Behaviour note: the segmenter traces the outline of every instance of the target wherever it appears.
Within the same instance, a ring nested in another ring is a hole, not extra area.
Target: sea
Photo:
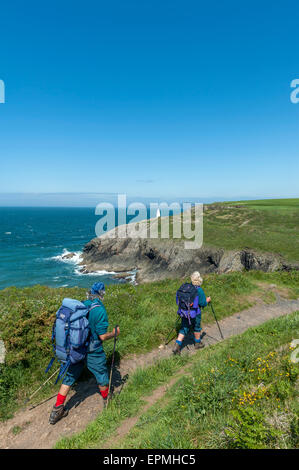
[[[70,287],[77,286],[85,288],[99,280],[107,284],[112,284],[122,282],[113,278],[113,272],[99,271],[92,274],[81,274],[79,265],[84,245],[96,236],[95,227],[99,217],[93,208],[15,207],[0,207],[0,290],[10,286],[23,287],[38,284],[53,287]],[[74,252],[75,256],[70,260],[62,259],[64,255]]]

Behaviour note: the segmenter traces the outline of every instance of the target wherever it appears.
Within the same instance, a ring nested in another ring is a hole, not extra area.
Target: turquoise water
[[[112,276],[106,273],[100,273],[89,275],[83,275],[79,273],[78,266],[80,255],[85,244],[96,236],[95,231],[95,226],[98,219],[93,208],[12,208],[0,207],[0,290],[11,285],[20,287],[38,284],[54,287],[69,286],[76,286],[87,287],[96,280],[100,280],[108,284],[120,282],[112,279]],[[66,252],[76,252],[75,261],[64,262],[61,257]]]

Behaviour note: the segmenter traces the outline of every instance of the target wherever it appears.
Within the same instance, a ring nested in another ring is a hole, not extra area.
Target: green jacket
[[[88,319],[91,332],[91,336],[94,341],[100,341],[99,336],[105,334],[107,331],[109,326],[107,313],[104,304],[98,299],[93,300],[87,300],[83,302],[87,307],[93,307],[97,304],[97,307],[92,309],[89,314]]]
[[[204,292],[202,288],[200,287],[198,287],[197,290],[198,290],[199,302],[199,306],[202,308],[206,307],[207,305],[206,297]]]

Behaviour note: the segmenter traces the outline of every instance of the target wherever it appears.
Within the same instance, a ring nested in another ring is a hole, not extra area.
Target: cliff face
[[[96,238],[87,243],[83,251],[82,271],[87,273],[102,270],[121,272],[126,272],[137,269],[137,282],[147,282],[169,278],[175,278],[190,275],[193,271],[198,270],[203,274],[214,272],[221,273],[233,271],[256,269],[267,272],[282,269],[298,269],[298,266],[284,263],[283,259],[276,255],[259,253],[249,250],[225,251],[221,249],[204,247],[198,250],[185,250],[183,242],[158,239],[109,238],[105,236]]]

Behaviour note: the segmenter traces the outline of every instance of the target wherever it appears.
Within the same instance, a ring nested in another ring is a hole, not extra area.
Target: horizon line
[[[24,205],[4,204],[6,205],[0,203],[0,208],[8,208],[13,209],[22,208],[26,209],[27,208],[32,208],[59,209],[95,209],[96,205],[62,205],[66,203],[58,205],[44,205],[42,204],[38,205],[34,204]],[[212,201],[206,202],[201,202],[204,204],[212,204],[216,203],[221,202],[225,203],[242,201],[243,202],[270,200],[280,200],[299,199],[299,197],[267,197],[245,198],[232,199],[220,198],[214,198],[216,199],[206,197],[201,199],[208,199]],[[187,203],[194,204],[197,202],[191,201],[181,201],[181,203]],[[149,197],[145,197],[142,199],[152,199]],[[152,202],[160,204],[159,202]],[[168,201],[162,201],[161,203]],[[180,199],[179,197],[175,199]]]

